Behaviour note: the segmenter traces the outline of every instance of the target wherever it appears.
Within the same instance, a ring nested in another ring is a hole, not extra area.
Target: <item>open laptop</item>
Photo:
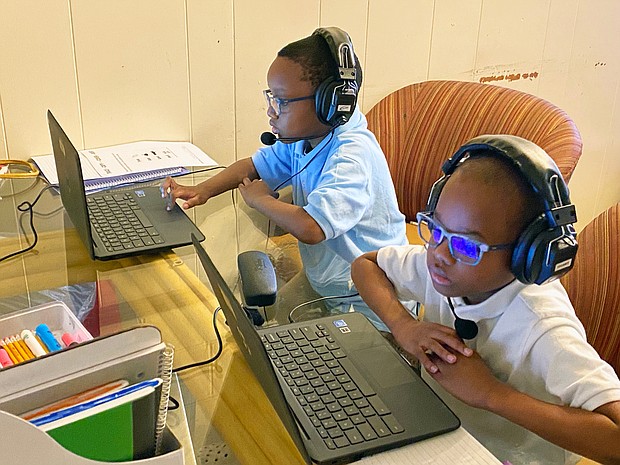
[[[158,186],[137,186],[130,188],[118,188],[86,196],[79,153],[50,111],[48,109],[47,116],[62,203],[92,259],[106,260],[159,251],[191,244],[191,234],[203,241],[205,237],[179,206],[174,204],[172,210],[168,211]]]
[[[361,313],[350,313],[268,328],[256,328],[202,246],[194,238],[193,243],[235,340],[290,435],[307,463],[329,464],[352,461],[377,452],[452,431],[460,426],[460,421],[430,388],[398,354],[373,325]]]

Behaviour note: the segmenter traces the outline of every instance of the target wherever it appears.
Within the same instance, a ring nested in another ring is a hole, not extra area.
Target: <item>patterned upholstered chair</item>
[[[511,134],[531,140],[543,148],[554,159],[567,183],[582,152],[581,137],[573,121],[564,111],[547,101],[535,96],[515,90],[492,85],[457,81],[425,81],[404,87],[390,94],[379,102],[367,113],[368,125],[376,136],[387,158],[396,189],[399,205],[408,221],[414,221],[416,213],[424,208],[433,182],[440,177],[442,163],[469,139],[482,134]]]
[[[615,368],[616,373],[620,374],[620,203],[604,211],[588,224],[577,236],[579,247],[575,261],[574,268],[561,279],[575,308],[578,317],[584,325],[589,341],[602,357]]]

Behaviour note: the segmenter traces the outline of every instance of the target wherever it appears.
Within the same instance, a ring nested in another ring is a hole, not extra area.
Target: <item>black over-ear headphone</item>
[[[527,284],[542,284],[561,277],[572,268],[577,250],[576,234],[573,225],[577,221],[575,208],[570,201],[568,188],[554,161],[542,148],[528,140],[513,135],[483,135],[470,140],[442,165],[442,170],[444,174],[432,187],[426,209],[431,213],[435,210],[441,191],[450,176],[459,165],[477,152],[490,152],[511,161],[543,202],[545,210],[527,226],[517,240],[511,259],[511,270],[518,280]]]
[[[356,74],[356,65],[355,55],[350,38],[346,32],[336,27],[317,28],[312,34],[322,36],[328,44],[334,59],[338,66],[338,75],[329,77],[318,86],[315,95],[315,103],[317,116],[321,123],[334,127],[344,124],[349,120],[355,109],[359,87]]]

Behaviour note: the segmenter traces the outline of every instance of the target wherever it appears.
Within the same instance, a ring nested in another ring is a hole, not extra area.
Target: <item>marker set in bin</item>
[[[93,338],[63,302],[53,302],[10,314],[0,318],[0,334],[8,336],[0,337],[0,367],[4,368],[22,363],[49,353],[61,350]]]
[[[45,323],[41,323],[35,328],[34,332],[29,329],[24,329],[19,333],[0,339],[0,364],[2,368],[14,365],[64,348],[73,346],[81,342],[81,338],[75,336],[68,332],[63,333],[59,341]]]

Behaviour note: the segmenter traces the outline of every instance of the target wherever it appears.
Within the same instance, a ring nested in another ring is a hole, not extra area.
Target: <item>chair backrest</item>
[[[579,246],[573,269],[561,278],[561,282],[566,288],[577,315],[584,326],[590,343],[598,352],[601,357],[613,366],[616,372],[620,375],[620,202],[600,214],[585,227],[577,236]]]
[[[380,101],[367,114],[369,128],[376,136],[386,156],[396,190],[400,208],[409,221],[414,221],[416,213],[424,208],[433,182],[440,177],[442,163],[468,140],[481,134],[510,134],[528,139],[539,145],[554,159],[567,183],[582,152],[581,137],[574,123],[566,113],[546,100],[515,90],[492,85],[457,81],[424,81],[397,90]]]

